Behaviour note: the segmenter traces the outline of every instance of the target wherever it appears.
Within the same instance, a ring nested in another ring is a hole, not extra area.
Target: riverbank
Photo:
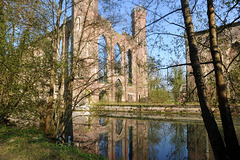
[[[137,103],[98,103],[88,106],[82,106],[77,109],[77,110],[84,111],[84,110],[95,111],[115,112],[129,112],[148,113],[162,113],[185,114],[201,114],[201,109],[199,104],[187,104],[183,105],[169,104],[165,104]],[[240,116],[240,106],[238,105],[231,105],[230,108],[232,115]],[[218,114],[220,113],[218,107],[212,105],[211,107],[214,114]]]
[[[34,159],[38,160],[43,159],[50,159],[54,160],[57,159],[59,160],[72,159],[76,160],[83,159],[93,160],[98,159],[104,159],[103,157],[92,154],[89,154],[81,151],[76,147],[69,146],[67,145],[63,145],[51,142],[41,131],[34,128],[25,129],[21,129],[15,126],[4,126],[0,123],[0,158],[1,160]]]

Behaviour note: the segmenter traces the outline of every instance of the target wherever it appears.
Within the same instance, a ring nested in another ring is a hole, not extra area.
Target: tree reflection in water
[[[167,156],[169,160],[170,159],[179,159],[184,160],[182,159],[187,159],[187,151],[187,125],[182,123],[171,123],[171,126],[169,130],[170,133],[169,132],[170,137],[171,149]],[[171,132],[173,134],[170,134]]]
[[[180,123],[173,123],[163,122],[151,121],[153,122],[149,122],[148,129],[149,133],[148,140],[149,146],[148,159],[154,160],[161,159],[187,159],[188,155],[187,148],[187,126]]]

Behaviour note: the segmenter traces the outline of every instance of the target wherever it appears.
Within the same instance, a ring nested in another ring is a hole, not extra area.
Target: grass
[[[150,107],[155,106],[170,106],[174,105],[175,106],[180,105],[184,105],[180,102],[172,102],[154,103],[148,102],[150,103],[134,102],[122,102],[118,103],[114,102],[100,102],[92,104],[95,106],[147,106],[145,107],[150,106]],[[185,106],[198,106],[200,105],[199,102],[186,102]]]
[[[174,105],[173,101],[172,103],[147,103],[133,102],[129,103],[131,102],[123,102],[119,103],[109,102],[98,102],[100,103],[95,103],[92,105],[97,106],[163,106]]]
[[[105,159],[101,156],[98,156],[93,154],[89,154],[81,151],[76,147],[70,147],[66,145],[58,145],[55,143],[53,143],[40,131],[34,128],[22,129],[10,126],[4,126],[0,124],[0,160],[23,160],[28,159],[41,160],[50,159],[66,160],[71,159],[75,160],[80,159],[86,160]]]

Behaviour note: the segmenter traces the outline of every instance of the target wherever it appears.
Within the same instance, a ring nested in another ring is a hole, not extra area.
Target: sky
[[[148,56],[154,57],[161,62],[161,68],[176,64],[181,64],[186,63],[185,48],[185,39],[178,36],[183,36],[185,31],[184,26],[183,16],[181,11],[178,11],[153,24],[147,27],[147,46]],[[172,0],[107,0],[99,0],[99,13],[106,18],[111,17],[110,20],[114,21],[120,21],[113,26],[118,33],[122,33],[124,31],[131,35],[131,12],[134,7],[140,5],[146,8],[147,12],[147,25],[152,23],[155,20],[177,9],[181,9],[180,1]],[[193,21],[194,25],[196,31],[204,30],[208,28],[207,11],[207,2],[203,0],[189,0],[190,8],[194,14],[192,14]],[[228,3],[232,0],[219,0],[214,2],[215,6],[215,10],[218,16],[223,18],[221,20],[216,17],[216,22],[217,26],[222,25],[224,20],[227,23],[231,22],[234,18],[239,15],[239,10],[233,10],[227,14],[227,10],[234,4]],[[167,75],[171,74],[172,70],[161,69],[160,72],[163,78],[166,78]],[[230,6],[226,7],[225,3]],[[167,34],[165,33],[170,33],[171,35]],[[185,66],[183,69],[185,70]]]
[[[166,35],[165,33],[169,33],[181,35],[181,37],[184,33],[183,29],[179,30],[179,28],[174,25],[168,24],[171,23],[170,19],[177,19],[179,15],[174,14],[166,18],[167,21],[161,21],[148,27],[147,28],[147,47],[148,57],[154,57],[156,59],[161,61],[161,66],[158,68],[162,68],[176,63],[185,63],[185,57],[184,53],[185,49],[185,39],[170,35]],[[147,8],[147,25],[151,23],[156,19],[163,15],[167,14],[171,11],[167,5],[167,3],[160,3],[158,4],[156,0],[151,3],[145,3],[140,1],[134,0],[130,1],[126,0],[117,0],[115,5],[111,0],[113,5],[109,8],[103,4],[104,0],[99,0],[99,13],[106,18],[110,17],[113,15],[117,17],[115,20],[119,22],[112,26],[118,33],[122,33],[124,31],[131,35],[132,34],[131,29],[131,13],[133,8],[140,5]],[[171,70],[161,69],[160,73],[163,79],[166,79],[168,74],[170,74]],[[173,48],[177,46],[171,43],[176,43],[177,39],[180,44],[177,47],[179,48]],[[154,15],[153,12],[155,12],[159,15]],[[157,33],[163,33],[165,34],[155,34]],[[121,19],[117,18],[121,17]]]

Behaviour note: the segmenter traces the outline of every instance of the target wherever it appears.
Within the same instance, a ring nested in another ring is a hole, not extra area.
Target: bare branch
[[[188,65],[192,65],[192,63],[187,63],[183,64],[173,65],[167,67],[161,68],[159,69],[166,69],[176,67]],[[208,62],[202,62],[199,64],[209,64],[214,62],[210,61]]]
[[[157,34],[158,35],[169,35],[178,37],[183,38],[185,38],[185,36],[183,36],[171,33],[153,33],[149,35],[147,36],[149,36]]]
[[[181,11],[181,9],[177,9],[173,11],[168,13],[169,14],[167,14],[152,22],[148,24],[144,27],[140,29],[136,35],[133,37],[136,37],[141,31],[147,27],[148,27],[154,24],[168,16],[178,11]]]

